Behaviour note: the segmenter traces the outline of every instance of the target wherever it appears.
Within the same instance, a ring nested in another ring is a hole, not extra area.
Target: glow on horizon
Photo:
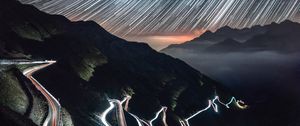
[[[157,50],[160,50],[167,47],[168,45],[173,44],[180,44],[194,39],[197,37],[198,37],[203,34],[206,30],[198,30],[197,32],[189,34],[178,34],[160,35],[153,34],[149,35],[144,35],[136,36],[138,35],[127,36],[123,38],[129,41],[145,42],[149,44],[152,47]]]
[[[145,35],[158,36],[169,34],[187,34],[191,35],[199,29],[205,29],[213,31],[225,26],[229,26],[233,28],[245,28],[257,25],[265,25],[274,22],[279,23],[288,20],[300,22],[299,14],[300,0],[18,0],[26,4],[31,4],[43,11],[52,14],[56,14],[63,15],[73,21],[85,20],[83,21],[91,20],[95,21],[111,33],[122,38],[128,38],[131,40],[137,41],[136,37],[145,37]],[[167,46],[171,41],[166,36],[164,42],[160,41],[162,45]],[[139,41],[150,43],[156,49],[157,42],[151,41]]]

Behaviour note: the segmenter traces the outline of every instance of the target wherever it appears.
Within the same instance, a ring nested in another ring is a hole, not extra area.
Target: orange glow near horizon
[[[201,30],[196,30],[189,34],[182,34],[158,35],[148,35],[132,36],[128,36],[124,38],[130,41],[144,42],[149,44],[150,46],[156,50],[160,50],[166,47],[171,44],[180,44],[185,42],[190,41],[198,37],[203,34],[206,30],[200,29]]]
[[[150,40],[157,42],[166,43],[175,44],[179,44],[184,42],[189,41],[195,38],[197,36],[191,35],[171,35],[169,36],[152,36],[146,37]]]
[[[98,22],[98,24],[109,32],[121,38],[125,39],[129,41],[146,43],[154,49],[156,50],[160,50],[172,44],[181,44],[185,42],[190,41],[198,37],[207,31],[206,29],[194,29],[196,30],[189,32],[191,33],[182,33],[178,32],[168,33],[153,33],[137,35],[133,34],[124,36],[114,33],[108,29],[106,28],[112,27],[108,25],[110,24],[106,24],[106,22],[102,22],[100,25]],[[78,19],[75,17],[71,17],[71,21],[79,21],[82,19]]]

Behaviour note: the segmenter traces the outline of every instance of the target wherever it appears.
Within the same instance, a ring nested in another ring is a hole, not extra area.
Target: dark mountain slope
[[[227,39],[223,41],[215,44],[208,47],[203,51],[208,52],[217,52],[219,53],[233,51],[238,51],[240,46],[243,44],[239,42],[232,39]]]
[[[168,121],[170,125],[174,126],[178,125],[178,118],[184,118],[207,105],[207,100],[213,98],[218,93],[223,94],[222,99],[229,99],[230,93],[227,93],[222,86],[192,68],[185,63],[181,61],[155,51],[145,44],[130,42],[124,40],[116,37],[107,32],[97,24],[93,22],[71,22],[61,16],[49,15],[39,11],[31,6],[25,6],[13,0],[5,0],[0,6],[0,54],[1,58],[12,59],[18,58],[37,59],[52,59],[57,60],[57,64],[38,72],[35,76],[60,102],[70,113],[75,125],[82,126],[96,125],[101,120],[95,115],[99,115],[109,106],[105,96],[121,99],[126,94],[134,94],[130,104],[130,111],[137,114],[142,118],[148,119],[153,118],[155,113],[163,105],[168,107],[170,117]],[[193,99],[189,98],[193,95]]]

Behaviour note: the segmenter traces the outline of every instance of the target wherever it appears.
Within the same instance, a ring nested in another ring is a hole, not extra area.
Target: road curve
[[[127,126],[126,121],[125,115],[123,109],[123,107],[121,101],[120,101],[116,99],[109,99],[109,102],[111,102],[115,105],[116,109],[116,115],[118,123],[118,126]]]
[[[164,106],[157,112],[155,117],[151,120],[149,121],[145,121],[141,119],[137,116],[129,112],[128,109],[129,102],[131,98],[131,96],[127,95],[121,102],[121,104],[125,103],[124,108],[124,110],[128,112],[131,116],[135,118],[139,126],[143,126],[144,125],[148,126],[152,126],[153,121],[157,119],[160,113],[162,113],[162,121],[164,125],[164,126],[168,126],[166,119],[166,117],[167,107],[164,107]]]
[[[163,107],[162,119],[164,126],[168,126],[167,121],[167,107]]]
[[[208,106],[205,108],[201,110],[200,110],[194,114],[187,118],[183,120],[181,120],[179,121],[181,125],[182,126],[190,126],[189,121],[189,120],[193,118],[199,114],[208,110],[211,108],[215,111],[214,112],[218,113],[219,111],[218,107],[219,108],[217,103],[220,103],[218,104],[225,106],[228,110],[230,107],[229,105],[233,103],[240,109],[246,109],[248,107],[243,101],[239,100],[238,100],[234,97],[232,97],[230,101],[226,103],[225,103],[221,101],[219,96],[215,96],[215,98],[211,100],[208,100]]]
[[[36,72],[53,64],[57,62],[53,61],[46,61],[48,60],[41,62],[38,63],[43,63],[43,64],[31,67],[24,70],[23,73],[34,85],[43,95],[47,100],[49,107],[49,111],[46,119],[44,123],[43,122],[43,126],[61,126],[60,121],[60,113],[61,107],[58,101],[35,79],[32,75]],[[36,63],[31,63],[34,64]]]
[[[137,116],[129,112],[128,111],[128,105],[131,98],[131,96],[127,95],[124,99],[120,101],[121,100],[115,99],[111,99],[109,98],[107,99],[110,105],[110,107],[108,108],[101,114],[100,119],[105,126],[110,126],[112,125],[108,123],[106,119],[107,114],[114,108],[116,108],[116,117],[118,122],[118,126],[127,126],[126,122],[125,113],[124,115],[124,110],[130,114],[131,116],[135,118],[138,124],[138,126],[153,126],[153,121],[155,121],[159,116],[162,112],[162,120],[164,124],[164,126],[168,126],[166,120],[166,115],[167,107],[163,107],[156,113],[154,118],[148,121],[143,120],[141,119]],[[123,104],[124,104],[125,102],[124,109],[122,105]]]

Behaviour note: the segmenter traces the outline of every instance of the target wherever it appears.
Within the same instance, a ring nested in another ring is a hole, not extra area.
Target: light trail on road
[[[131,96],[127,95],[122,101],[115,99],[113,99],[107,98],[108,101],[110,106],[100,115],[100,119],[102,123],[106,126],[111,126],[111,125],[106,119],[107,116],[109,112],[110,112],[115,108],[117,109],[116,113],[119,126],[127,126],[126,121],[126,120],[123,110],[122,104],[126,102],[131,99]],[[128,109],[128,106],[127,107]]]
[[[131,100],[131,96],[127,95],[126,96],[121,102],[122,104],[125,103],[124,110],[130,114],[134,119],[135,117],[135,119],[137,122],[138,126],[142,126],[147,125],[149,124],[145,121],[141,119],[137,116],[134,114],[129,112],[128,109],[129,101]]]
[[[102,123],[106,126],[110,126],[112,125],[108,123],[106,119],[107,114],[112,110],[114,110],[112,109],[116,106],[111,102],[108,103],[110,104],[109,108],[108,108],[100,115],[100,119]]]
[[[35,86],[44,96],[47,100],[49,105],[49,110],[48,115],[44,123],[43,122],[43,126],[60,126],[60,111],[61,107],[58,101],[35,79],[32,75],[39,70],[40,70],[49,66],[57,62],[55,61],[45,61],[46,64],[41,65],[32,67],[27,69],[23,71],[23,73]],[[37,63],[40,63],[38,60]]]
[[[49,106],[49,110],[48,115],[44,123],[43,122],[43,126],[60,126],[60,111],[61,107],[58,101],[34,78],[32,76],[34,73],[55,63],[57,62],[51,60],[39,61],[17,60],[0,60],[0,64],[3,65],[12,65],[19,64],[17,65],[28,64],[43,64],[41,65],[35,66],[28,68],[23,71],[23,73],[35,86],[45,97],[47,99]],[[155,121],[159,116],[162,112],[162,120],[164,124],[164,126],[168,126],[166,120],[166,115],[167,107],[163,107],[157,112],[156,113],[154,118],[149,121],[145,121],[141,119],[137,116],[129,112],[128,111],[128,107],[131,96],[127,95],[122,101],[115,99],[108,99],[110,106],[99,116],[102,123],[106,126],[111,126],[107,120],[106,119],[107,114],[116,107],[117,109],[117,113],[116,113],[119,125],[120,126],[127,126],[122,104],[126,103],[125,104],[124,110],[128,112],[131,116],[135,118],[139,126],[143,126],[143,124],[147,126],[153,126],[153,121]],[[236,106],[241,109],[245,109],[248,107],[244,102],[233,97],[231,99],[229,102],[225,103],[220,100],[219,96],[217,96],[213,99],[208,101],[208,105],[205,109],[200,110],[191,116],[183,120],[179,120],[181,126],[190,126],[189,121],[189,120],[202,113],[212,108],[215,112],[219,112],[218,106],[216,102],[226,107],[226,108],[230,108],[229,104],[235,103]]]
[[[131,96],[127,95],[126,98],[122,99],[124,100],[120,102],[123,104],[125,101],[124,110],[127,111],[128,111],[129,102],[131,98]]]
[[[162,121],[164,125],[164,126],[168,126],[166,119],[166,117],[167,107],[163,107],[157,112],[155,114],[154,118],[148,121],[146,121],[142,119],[134,114],[129,112],[128,109],[128,105],[131,98],[131,96],[127,95],[123,100],[111,99],[108,98],[109,104],[110,104],[109,108],[106,109],[100,117],[100,118],[102,122],[105,126],[112,126],[106,121],[106,117],[108,113],[116,107],[117,107],[117,111],[118,110],[116,114],[119,122],[119,126],[126,126],[126,122],[124,114],[124,112],[119,110],[123,109],[122,104],[126,103],[125,104],[124,110],[130,114],[137,122],[138,126],[145,126],[143,125],[149,126],[153,126],[153,122],[157,119],[158,119],[159,115],[162,114]],[[226,103],[221,101],[219,97],[220,96],[215,96],[214,99],[208,100],[208,106],[205,108],[200,110],[194,114],[187,118],[183,120],[179,120],[181,126],[190,126],[189,121],[189,120],[206,111],[212,108],[216,113],[219,112],[219,108],[218,103],[221,105],[222,105],[229,109],[231,104],[234,103],[235,103],[236,106],[241,109],[245,109],[248,107],[243,101],[239,100],[238,100],[234,97],[231,98],[229,102]],[[125,109],[126,107],[126,111]]]
[[[31,67],[28,68],[22,71],[23,75],[27,77],[32,83],[36,88],[38,90],[39,90],[46,99],[48,103],[49,107],[48,115],[47,116],[43,124],[43,126],[59,126],[61,125],[60,114],[61,107],[57,99],[50,94],[32,75],[36,72],[53,64],[57,62],[55,61],[49,60],[41,61],[37,61],[23,60],[19,59],[17,60],[0,60],[0,65],[25,65],[38,64],[38,65]]]
[[[167,118],[167,107],[165,107],[164,106],[163,111],[162,119],[164,126],[168,126],[166,118]]]
[[[134,117],[138,124],[138,126],[143,126],[143,123],[146,124],[148,123],[144,122],[142,123],[140,118],[133,114],[129,112],[128,113],[133,117]]]
[[[54,63],[56,62],[52,60],[38,61],[23,60],[0,60],[0,64],[3,65],[23,65],[38,64],[53,63]]]
[[[153,121],[155,121],[164,110],[168,108],[166,107],[162,107],[155,115],[155,117],[149,121],[149,126],[153,126]]]
[[[248,106],[244,104],[244,102],[240,100],[236,100],[235,96],[234,98],[233,96],[230,101],[226,103],[222,102],[219,97],[220,96],[215,96],[215,98],[211,100],[208,100],[208,106],[205,108],[201,110],[200,110],[194,114],[187,118],[183,120],[180,120],[180,122],[181,126],[190,126],[189,121],[189,120],[202,113],[210,109],[211,107],[216,113],[219,112],[218,106],[216,102],[217,102],[226,107],[226,108],[230,108],[229,105],[233,103],[235,103],[235,105],[241,109],[246,109]]]
[[[122,105],[121,101],[114,99],[110,99],[109,102],[111,102],[115,105],[116,109],[116,114],[118,122],[118,126],[127,126],[126,120]],[[126,99],[128,98],[124,98]],[[123,100],[125,101],[127,100]]]

